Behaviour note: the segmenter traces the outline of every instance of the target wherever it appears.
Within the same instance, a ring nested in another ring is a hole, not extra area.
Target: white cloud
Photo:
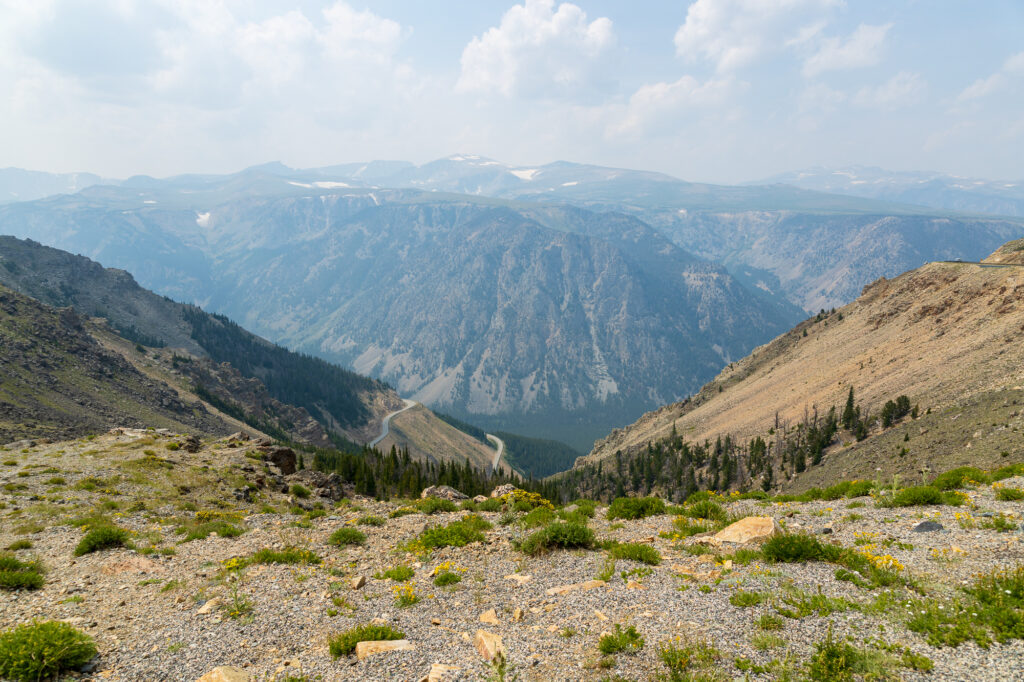
[[[882,58],[881,52],[886,36],[893,24],[875,25],[861,24],[846,41],[833,37],[824,40],[817,52],[804,62],[803,74],[809,78],[826,71],[860,68],[877,64]]]
[[[966,88],[958,95],[957,100],[961,102],[980,99],[1007,89],[1013,83],[1013,78],[1019,74],[1024,74],[1024,51],[1010,56],[997,72],[985,78],[979,79]]]
[[[457,90],[464,92],[497,92],[507,97],[520,96],[535,98],[567,99],[585,95],[599,88],[607,79],[604,59],[616,42],[612,22],[604,16],[588,23],[586,13],[576,5],[564,2],[555,9],[553,0],[526,0],[525,5],[515,5],[504,14],[499,26],[490,28],[481,36],[473,38],[463,51]]]
[[[744,84],[736,82],[729,78],[711,79],[702,83],[690,75],[685,75],[673,83],[661,82],[641,86],[630,98],[624,114],[608,128],[612,135],[633,134],[658,134],[667,130],[678,130],[681,117],[689,113],[720,107],[734,90],[743,88]]]
[[[867,87],[860,89],[854,97],[854,101],[857,105],[867,108],[890,110],[913,104],[919,100],[927,88],[925,81],[918,74],[903,71],[898,73],[884,83],[876,87]]]
[[[718,72],[732,71],[750,64],[759,57],[785,46],[793,46],[812,40],[823,28],[822,13],[842,3],[838,0],[698,0],[689,7],[685,22],[676,33],[674,39],[677,55],[694,61],[701,59],[713,62]]]

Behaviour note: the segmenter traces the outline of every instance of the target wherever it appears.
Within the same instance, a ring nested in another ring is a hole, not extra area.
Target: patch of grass
[[[576,505],[576,511],[581,514],[589,518],[593,518],[596,513],[596,507],[597,503],[595,501],[581,498],[574,501],[573,504]]]
[[[764,614],[755,621],[755,625],[761,630],[766,631],[772,631],[781,630],[784,625],[782,619],[775,615],[771,614]]]
[[[182,542],[188,542],[200,539],[205,539],[215,532],[220,537],[232,538],[239,536],[245,533],[247,529],[243,527],[234,525],[225,520],[214,520],[200,523],[194,522],[190,522],[175,529],[176,534],[184,535]]]
[[[775,605],[776,611],[787,618],[798,619],[815,614],[824,617],[836,612],[848,611],[854,605],[846,599],[829,597],[823,594],[820,590],[814,594],[810,594],[798,589],[791,589],[780,598],[780,602]]]
[[[0,634],[0,676],[21,682],[34,682],[41,679],[55,677],[63,671],[79,669],[98,653],[92,638],[66,623],[53,621],[34,621],[30,624],[17,626]]]
[[[67,482],[65,478],[58,476],[47,479],[44,483],[48,485],[65,485]]]
[[[608,509],[606,516],[607,520],[622,519],[632,520],[665,513],[666,507],[664,501],[656,497],[645,497],[641,498],[627,497],[621,497],[614,499]]]
[[[7,549],[11,551],[15,551],[24,550],[32,548],[33,544],[31,540],[25,539],[21,539],[15,541],[9,545],[8,545]]]
[[[769,599],[769,594],[750,591],[738,591],[729,596],[729,602],[734,606],[742,608],[748,608],[763,603]]]
[[[334,635],[329,638],[328,642],[330,655],[336,659],[342,656],[351,655],[359,642],[367,641],[399,640],[405,638],[405,634],[387,625],[376,625],[364,624]]]
[[[433,582],[435,585],[440,587],[452,585],[462,581],[462,576],[449,570],[439,572],[434,578]]]
[[[960,467],[945,472],[937,476],[930,485],[941,491],[945,491],[964,488],[969,480],[981,483],[986,483],[990,481],[990,477],[980,469],[973,467]]]
[[[785,646],[786,640],[779,635],[767,633],[757,633],[751,637],[751,644],[756,650],[764,651]]]
[[[266,548],[257,551],[249,558],[249,563],[254,564],[312,564],[314,565],[322,563],[321,558],[311,550],[290,547],[282,550],[274,550]]]
[[[378,527],[384,526],[386,524],[386,520],[380,516],[370,515],[366,515],[359,518],[356,522],[360,525],[364,525]]]
[[[761,551],[757,549],[746,548],[742,548],[735,551],[731,556],[725,557],[732,560],[737,565],[745,566],[756,561],[763,560],[764,557]]]
[[[605,655],[610,655],[620,653],[626,653],[633,654],[638,652],[644,647],[644,639],[637,631],[633,625],[623,629],[619,624],[615,624],[615,633],[610,633],[603,636],[599,639],[598,646],[599,651]]]
[[[355,528],[349,527],[340,527],[328,537],[328,544],[337,546],[352,545],[360,545],[365,543],[367,536],[362,532]]]
[[[398,518],[403,516],[417,513],[417,511],[410,507],[400,507],[389,512],[389,518]]]
[[[661,645],[659,649],[659,657],[668,670],[668,681],[673,682],[717,682],[726,679],[723,673],[716,666],[717,661],[721,659],[721,653],[714,647],[701,640],[689,641],[678,638]]]
[[[611,558],[616,559],[624,559],[636,561],[651,565],[659,565],[661,562],[661,555],[655,548],[647,544],[639,543],[623,543],[612,541],[604,544]]]
[[[44,583],[43,575],[44,571],[42,565],[37,561],[22,561],[9,554],[0,554],[0,589],[7,590],[38,589],[42,587]]]
[[[79,556],[98,551],[115,547],[125,547],[130,545],[128,531],[112,525],[108,525],[95,528],[87,532],[74,550],[74,556]]]
[[[941,505],[944,501],[942,491],[934,486],[913,486],[900,490],[890,497],[879,497],[878,502],[879,506],[890,507],[901,507],[931,505]]]
[[[500,498],[489,498],[478,505],[479,511],[488,512],[497,512],[502,510],[504,503]]]
[[[396,582],[404,582],[410,580],[415,574],[414,569],[406,564],[401,564],[386,570],[375,573],[373,577],[379,580],[390,579]]]
[[[566,549],[579,548],[588,549],[593,547],[595,543],[595,537],[593,531],[586,526],[567,522],[555,522],[540,530],[536,531],[517,544],[517,549],[529,555],[535,556],[558,549]]]
[[[297,483],[290,485],[289,490],[290,494],[295,497],[301,499],[308,499],[311,495],[311,491],[306,487],[300,484]]]
[[[161,593],[165,593],[184,586],[185,585],[185,581],[177,579],[172,579],[163,585],[160,590]]]

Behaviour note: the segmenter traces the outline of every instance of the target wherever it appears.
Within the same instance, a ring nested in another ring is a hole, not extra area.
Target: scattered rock
[[[468,496],[455,489],[450,486],[444,485],[431,486],[423,490],[420,497],[424,499],[431,497],[455,501],[468,499]]]
[[[933,532],[940,531],[944,529],[943,525],[937,522],[929,520],[924,520],[914,525],[911,530],[914,532]]]
[[[246,432],[242,431],[238,431],[226,437],[225,440],[230,442],[233,441],[246,441],[250,440],[250,435]]]
[[[501,636],[482,630],[477,630],[474,639],[474,645],[481,656],[488,661],[492,661],[500,654],[505,656],[505,650],[503,645]]]
[[[350,584],[351,589],[356,590],[360,589],[366,585],[366,579],[364,575],[359,575],[351,579]]]
[[[511,580],[517,582],[520,587],[531,580],[531,576],[522,574],[511,574],[505,576],[504,579]]]
[[[165,569],[152,561],[142,556],[130,556],[129,558],[114,560],[107,563],[101,568],[102,573],[106,575],[115,575],[127,572],[152,573],[164,573]]]
[[[594,614],[600,621],[604,622],[608,621],[608,617],[599,610],[594,610]]]
[[[626,584],[626,589],[643,590],[647,589],[643,584],[637,581],[631,580]]]
[[[369,656],[380,653],[398,651],[409,651],[415,649],[415,645],[410,641],[405,639],[399,640],[367,641],[357,643],[355,652],[358,660],[363,660]]]
[[[486,496],[482,495],[478,495],[473,498],[474,502],[479,504],[480,503],[484,502],[489,498]]]
[[[430,673],[420,681],[433,682],[447,682],[456,678],[460,669],[459,667],[445,664],[435,663],[431,666]]]
[[[511,484],[503,484],[493,489],[490,494],[490,498],[496,498],[505,495],[509,494],[515,490],[515,486]]]
[[[516,608],[513,612],[512,618],[513,622],[519,622],[523,620],[525,616],[525,611],[521,608]]]
[[[481,623],[496,625],[501,624],[496,614],[495,609],[490,609],[480,614],[479,619]]]
[[[761,544],[770,538],[782,533],[781,526],[771,517],[747,517],[728,526],[714,535],[714,539],[719,542],[727,542],[737,544]]]
[[[220,606],[224,601],[219,597],[213,597],[205,602],[199,609],[197,612],[198,615],[207,615]]]
[[[234,666],[218,666],[197,679],[197,682],[251,682],[252,676],[242,669]]]
[[[574,584],[560,586],[547,589],[544,593],[549,596],[553,596],[565,594],[572,591],[580,590],[584,591],[607,586],[607,582],[600,580],[591,580],[585,582]]]

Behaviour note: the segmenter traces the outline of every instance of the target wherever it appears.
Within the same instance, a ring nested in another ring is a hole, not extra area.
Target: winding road
[[[503,440],[491,434],[485,434],[486,438],[494,444],[497,449],[492,465],[490,474],[493,476],[498,467],[504,451],[505,445]]]
[[[406,407],[390,413],[385,416],[382,423],[382,430],[380,436],[379,436],[368,444],[369,448],[375,446],[389,434],[389,428],[390,420],[395,416],[417,405],[417,402],[409,399],[403,399]]]

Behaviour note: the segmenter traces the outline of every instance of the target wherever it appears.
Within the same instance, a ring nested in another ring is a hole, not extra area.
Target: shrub
[[[901,490],[894,495],[888,502],[886,506],[902,507],[924,505],[939,505],[943,504],[943,496],[941,491],[937,487],[931,486],[912,486]]]
[[[405,582],[412,578],[415,574],[415,570],[406,564],[401,564],[384,571],[374,574],[374,578],[379,580],[390,579],[399,582]]]
[[[416,501],[414,504],[417,510],[424,514],[430,515],[439,512],[451,512],[458,511],[458,507],[453,501],[440,498],[429,497]]]
[[[44,583],[42,565],[37,561],[21,561],[12,555],[0,554],[0,589],[10,590],[29,589],[40,589]]]
[[[97,651],[92,638],[65,623],[53,621],[43,622],[35,621],[29,624],[19,626],[0,634],[0,676],[21,682],[31,682],[56,676],[63,671],[81,668],[95,656]]]
[[[863,672],[863,655],[845,640],[835,640],[830,624],[826,639],[815,644],[815,652],[808,663],[808,675],[810,679],[819,682],[837,682],[852,680],[854,672]]]
[[[940,490],[945,491],[963,488],[967,481],[971,480],[979,482],[988,482],[989,478],[982,470],[975,467],[967,467],[966,466],[947,471],[937,476],[931,485]]]
[[[576,500],[573,504],[577,507],[576,511],[581,514],[589,518],[593,518],[596,513],[596,501],[581,498]]]
[[[631,653],[637,653],[644,645],[644,640],[637,631],[634,626],[629,626],[623,630],[619,624],[615,624],[615,633],[610,633],[603,636],[599,639],[598,647],[601,653],[605,655],[609,655],[621,652]]]
[[[359,642],[367,641],[399,640],[405,638],[405,634],[387,625],[376,625],[364,624],[330,637],[328,641],[330,654],[334,659],[352,654]]]
[[[714,668],[715,663],[721,656],[720,652],[715,648],[702,641],[690,642],[683,642],[681,646],[673,642],[662,645],[659,650],[659,656],[664,664],[669,670],[669,682],[713,682],[724,679],[720,672]]]
[[[457,521],[452,522],[446,525],[428,528],[421,533],[419,537],[407,544],[407,550],[412,551],[427,551],[448,546],[461,547],[473,542],[483,541],[485,537],[482,531],[492,528],[491,524],[482,518],[474,514],[470,514]]]
[[[89,531],[75,548],[73,556],[80,556],[97,551],[114,547],[123,547],[129,544],[129,535],[126,530],[113,526],[102,526]]]
[[[640,543],[624,543],[612,542],[608,548],[609,556],[614,559],[625,559],[637,561],[650,565],[659,565],[661,561],[660,553],[653,547],[649,545]]]
[[[180,534],[184,534],[183,542],[187,542],[199,539],[206,539],[210,534],[215,533],[220,537],[224,537],[231,538],[236,537],[246,532],[246,529],[232,524],[224,520],[216,520],[195,524],[188,524],[175,530]]]
[[[766,561],[776,562],[834,561],[839,557],[840,549],[830,545],[825,545],[812,535],[802,534],[780,534],[771,538],[762,545],[761,551]]]
[[[445,570],[437,574],[432,582],[437,586],[446,586],[458,583],[462,580],[461,576],[449,570]]]
[[[398,518],[407,515],[417,513],[416,510],[410,507],[400,507],[390,512],[389,517],[392,518]]]
[[[593,531],[588,527],[578,524],[566,522],[556,522],[530,535],[520,543],[518,549],[529,555],[536,555],[556,549],[581,548],[590,548],[594,546],[595,539]]]
[[[664,501],[656,497],[633,498],[629,497],[620,497],[612,501],[606,516],[608,520],[621,519],[638,519],[654,515],[664,514],[666,510]]]
[[[25,539],[21,539],[15,541],[6,548],[11,551],[15,551],[28,549],[32,548],[33,544],[31,540]]]
[[[290,486],[289,491],[294,497],[302,499],[306,499],[310,497],[311,491],[306,487],[300,484],[296,483]]]
[[[274,550],[267,548],[259,550],[252,555],[248,563],[257,564],[319,564],[323,561],[317,554],[309,550],[290,547],[282,550]]]
[[[846,494],[847,499],[854,498],[868,495],[875,485],[870,481],[859,480],[852,482]]]
[[[335,546],[354,545],[362,545],[366,540],[366,535],[357,529],[349,527],[341,527],[332,533],[328,539],[328,543]]]
[[[519,522],[524,528],[534,528],[547,525],[553,521],[556,517],[555,513],[546,507],[537,507],[522,517]]]
[[[725,509],[717,503],[711,500],[702,500],[690,505],[689,503],[684,509],[683,513],[686,517],[715,521],[722,521],[726,520],[727,516]]]
[[[1024,500],[1024,491],[1014,488],[1003,487],[997,490],[996,493],[996,499],[1000,501],[1017,501]]]

